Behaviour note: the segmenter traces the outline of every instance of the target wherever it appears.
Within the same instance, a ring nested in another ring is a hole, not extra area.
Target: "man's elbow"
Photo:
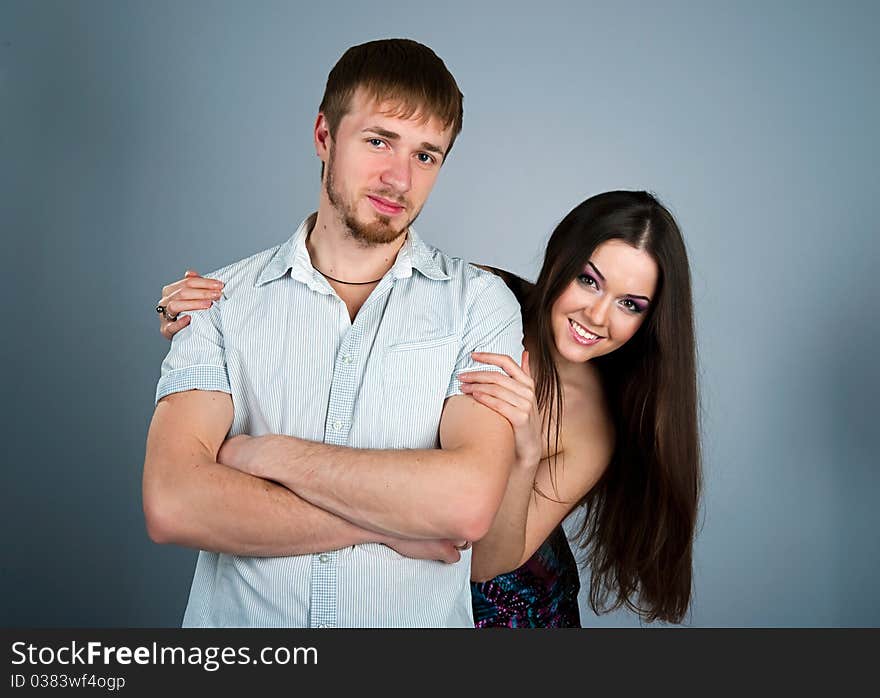
[[[494,516],[491,506],[485,499],[475,496],[471,493],[451,493],[444,498],[442,507],[437,513],[429,535],[433,537],[460,541],[465,540],[473,542],[485,536],[491,526]]]
[[[143,508],[147,533],[151,541],[158,544],[169,544],[178,543],[179,533],[178,529],[181,521],[173,494],[174,488],[164,487],[158,482],[145,478],[143,485]]]
[[[499,477],[497,470],[484,470],[481,476],[473,477],[470,486],[464,496],[460,497],[455,508],[455,526],[457,530],[458,537],[470,541],[476,541],[481,539],[489,532],[502,501],[507,482],[507,472],[503,472],[503,477]]]
[[[492,522],[492,518],[481,515],[477,515],[470,513],[462,517],[458,523],[458,538],[468,541],[474,541],[479,540],[485,536],[490,529]]]
[[[459,506],[455,524],[457,528],[458,538],[473,542],[481,539],[489,532],[500,504],[500,496],[495,496],[493,492],[476,492]]]
[[[148,498],[145,492],[143,507],[147,534],[151,541],[158,544],[172,544],[174,540],[172,521],[173,517],[169,515],[167,508],[162,502],[157,501],[155,497]]]

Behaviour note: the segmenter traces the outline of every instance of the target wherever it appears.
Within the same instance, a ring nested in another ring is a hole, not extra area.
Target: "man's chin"
[[[399,238],[409,227],[409,223],[407,223],[401,228],[394,226],[389,218],[382,217],[369,223],[364,223],[360,221],[350,220],[346,220],[347,228],[354,239],[366,245],[377,245],[388,244]]]

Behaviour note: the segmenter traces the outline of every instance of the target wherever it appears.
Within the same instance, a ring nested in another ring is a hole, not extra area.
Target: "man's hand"
[[[304,442],[291,436],[285,439],[286,444],[284,452],[280,448],[280,440],[274,435],[270,434],[256,437],[248,435],[238,435],[225,440],[218,452],[217,461],[222,464],[244,473],[265,479],[274,480],[277,468],[283,462],[289,468],[293,460],[292,455],[292,449],[296,445]]]
[[[224,441],[217,455],[217,462],[250,475],[262,477],[256,464],[259,460],[260,450],[260,438],[247,435],[238,435]]]
[[[415,559],[434,560],[445,563],[456,563],[461,559],[460,550],[465,549],[465,544],[457,546],[455,541],[447,540],[421,540],[391,539],[384,544],[404,556]]]

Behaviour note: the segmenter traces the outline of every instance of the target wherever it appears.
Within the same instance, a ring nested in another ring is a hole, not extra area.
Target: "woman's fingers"
[[[210,308],[213,302],[212,300],[179,300],[175,298],[163,304],[166,309],[166,312],[173,317],[183,312],[197,310],[205,310]]]
[[[471,356],[477,361],[481,363],[486,363],[500,367],[508,373],[513,378],[527,382],[531,382],[531,378],[529,374],[522,369],[516,362],[507,355],[494,353],[482,352],[472,352]]]
[[[176,333],[185,327],[190,323],[191,318],[188,314],[172,322],[163,319],[161,328],[160,329],[161,333],[165,338],[170,340]]]
[[[213,279],[201,277],[194,270],[186,270],[186,277],[163,288],[163,294],[157,305],[165,308],[168,315],[174,317],[183,312],[210,308],[213,301],[219,300],[222,296],[223,282]],[[169,338],[186,325],[177,325],[179,320],[171,322],[164,316],[160,316],[160,330],[163,335]]]
[[[191,270],[187,270],[185,277],[162,288],[162,297],[168,296],[183,288],[200,289],[209,289],[220,290],[225,286],[223,282],[218,280],[199,276],[193,272],[190,274]]]
[[[200,276],[197,271],[188,268],[182,278],[162,288],[162,296],[157,305],[165,308],[165,313],[169,316],[178,318],[173,321],[169,321],[164,313],[159,315],[160,331],[163,337],[170,340],[175,334],[192,322],[189,316],[176,317],[184,312],[209,309],[213,302],[221,298],[224,283],[219,280]]]
[[[479,362],[499,366],[512,375],[520,368],[513,359],[504,354],[485,352],[472,352],[471,356]]]
[[[463,385],[468,384],[472,385],[479,384],[495,384],[503,386],[530,401],[534,399],[534,393],[532,385],[526,382],[525,378],[521,380],[516,380],[502,373],[495,371],[475,371],[471,372],[465,372],[458,374],[459,381]]]
[[[517,458],[517,462],[530,468],[536,467],[541,457],[541,423],[534,393],[534,384],[529,374],[527,352],[523,352],[523,369],[519,369],[513,360],[503,355],[474,354],[474,358],[481,362],[490,363],[510,372],[516,369],[516,378],[496,371],[478,371],[459,375],[462,393],[471,395],[474,400],[488,407],[508,420],[513,428]]]
[[[219,300],[222,296],[222,291],[214,289],[195,289],[183,287],[163,297],[158,303],[167,307],[172,300],[180,301],[207,300]]]
[[[463,394],[469,394],[476,397],[478,395],[488,395],[496,399],[502,400],[527,416],[532,408],[531,401],[512,391],[502,386],[495,384],[463,384],[461,387]]]
[[[515,429],[523,424],[523,412],[504,400],[482,392],[472,394],[473,399],[498,413],[506,419],[511,425]]]

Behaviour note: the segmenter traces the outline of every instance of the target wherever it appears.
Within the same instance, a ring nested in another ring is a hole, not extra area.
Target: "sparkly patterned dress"
[[[489,581],[471,584],[474,620],[476,628],[497,627],[554,627],[581,627],[577,598],[580,585],[577,566],[563,529],[559,525],[528,561],[515,571],[500,575]]]

